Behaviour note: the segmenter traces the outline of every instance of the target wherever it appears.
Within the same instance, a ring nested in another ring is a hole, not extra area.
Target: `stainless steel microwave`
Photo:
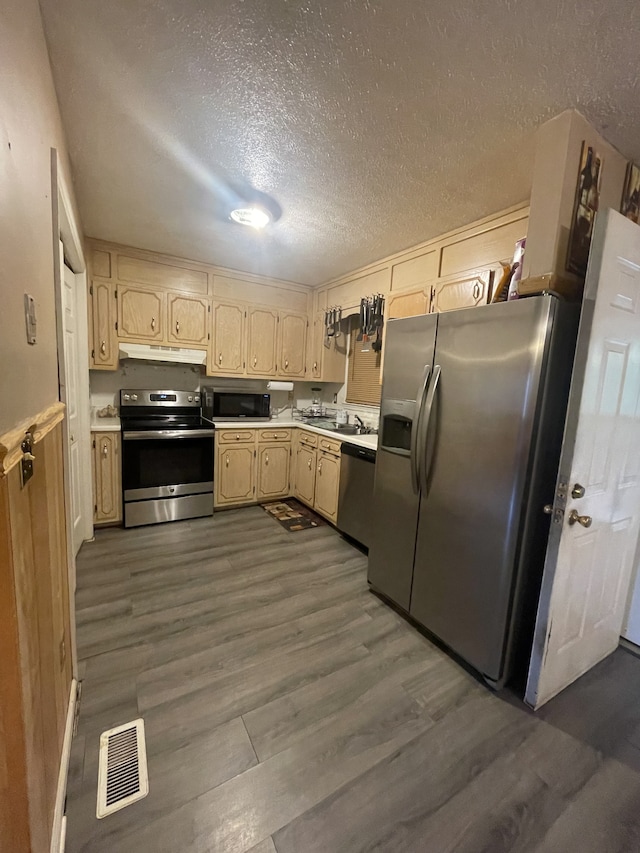
[[[258,392],[247,392],[240,389],[208,387],[201,387],[202,407],[202,417],[209,421],[227,421],[231,422],[241,420],[270,420],[270,394]]]

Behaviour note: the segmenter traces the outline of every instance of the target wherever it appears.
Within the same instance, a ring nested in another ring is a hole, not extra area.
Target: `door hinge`
[[[98,510],[97,504],[94,504],[94,513],[98,514],[97,513],[97,509]]]
[[[91,295],[93,295],[93,285],[91,285],[89,289],[90,296]]]
[[[82,682],[80,679],[77,683],[76,694],[76,703],[74,711],[73,735],[74,737],[77,733],[80,713],[80,709],[82,697]]]
[[[92,444],[92,446],[95,450],[96,446],[96,441],[94,437]]]
[[[117,287],[114,292],[114,298],[117,299],[118,297],[118,292]]]
[[[210,333],[207,333],[207,340],[210,340]]]
[[[208,313],[211,313],[211,305],[208,305]]]
[[[257,453],[255,449],[254,450],[254,454],[253,452],[254,458],[256,458]]]
[[[118,323],[116,320],[115,325],[115,329],[117,332],[118,328]]]
[[[94,359],[95,359],[95,351],[96,350],[92,349],[91,354],[91,358]]]

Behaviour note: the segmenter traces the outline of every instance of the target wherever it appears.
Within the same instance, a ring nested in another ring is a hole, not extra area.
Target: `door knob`
[[[581,516],[575,509],[570,511],[568,518],[568,523],[572,526],[577,523],[588,529],[592,523],[592,518],[587,515]]]
[[[585,494],[585,487],[578,483],[575,483],[571,491],[572,498],[577,499],[583,498]]]

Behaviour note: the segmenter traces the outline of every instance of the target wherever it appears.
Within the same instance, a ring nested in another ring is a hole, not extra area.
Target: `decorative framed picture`
[[[586,272],[595,216],[598,209],[603,158],[590,146],[583,141],[582,145],[575,200],[569,240],[566,269],[580,276],[584,276]]]
[[[637,224],[640,218],[640,168],[633,163],[629,161],[627,169],[622,195],[620,211],[624,216]]]

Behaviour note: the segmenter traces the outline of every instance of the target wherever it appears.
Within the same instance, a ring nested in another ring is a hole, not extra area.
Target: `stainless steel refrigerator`
[[[373,530],[367,577],[373,589],[392,601],[482,675],[491,686],[501,686],[509,677],[519,654],[526,656],[531,634],[550,521],[543,507],[553,501],[578,321],[578,309],[549,294],[504,303],[391,321],[387,324],[379,436],[373,503]]]

